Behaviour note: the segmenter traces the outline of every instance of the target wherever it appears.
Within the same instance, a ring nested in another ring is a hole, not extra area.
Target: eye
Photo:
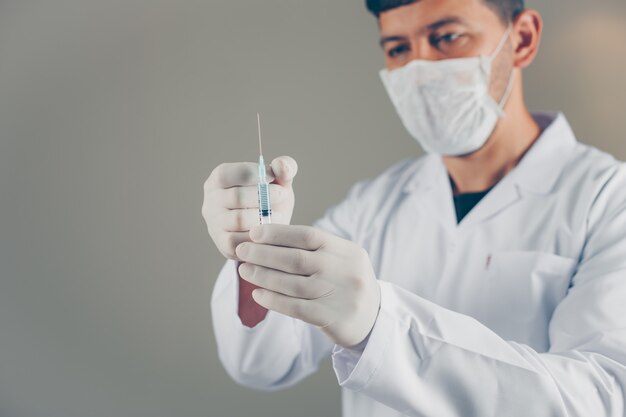
[[[404,44],[402,44],[390,49],[387,53],[388,56],[392,58],[396,57],[399,55],[408,51],[408,45]]]
[[[431,36],[430,41],[431,45],[441,50],[448,48],[458,42],[458,40],[462,38],[463,34],[459,33],[451,32],[440,36],[434,35]]]

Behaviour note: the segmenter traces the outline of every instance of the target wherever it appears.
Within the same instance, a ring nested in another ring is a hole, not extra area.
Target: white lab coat
[[[342,203],[328,210],[315,226],[357,243],[368,251],[381,289],[381,310],[363,351],[335,347],[315,326],[270,311],[265,320],[252,329],[242,325],[237,314],[236,262],[227,260],[216,282],[212,298],[212,314],[220,359],[231,377],[243,385],[263,390],[275,390],[293,385],[315,371],[321,359],[330,355],[342,393],[343,417],[435,416],[440,417],[554,417],[613,417],[625,415],[626,365],[626,165],[604,152],[577,142],[563,115],[534,115],[545,131],[519,163],[457,225],[449,180],[441,157],[432,154],[398,163],[376,178],[356,183]]]

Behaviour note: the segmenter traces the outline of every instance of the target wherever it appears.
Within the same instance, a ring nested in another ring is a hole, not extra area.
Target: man
[[[210,234],[222,254],[229,258],[219,276],[212,296],[212,311],[220,358],[230,375],[241,384],[271,391],[291,386],[315,371],[321,359],[330,354],[342,392],[344,416],[595,416],[625,416],[626,373],[626,166],[607,154],[576,141],[563,115],[529,114],[524,102],[521,73],[537,56],[543,20],[537,11],[524,9],[522,0],[367,0],[367,6],[377,17],[387,66],[380,76],[405,127],[428,153],[417,160],[402,161],[374,179],[358,182],[343,202],[331,209],[313,227],[289,226],[294,200],[292,181],[298,167],[290,157],[277,158],[271,164],[275,222],[280,224],[257,226],[255,163],[221,164],[205,182],[204,214]]]

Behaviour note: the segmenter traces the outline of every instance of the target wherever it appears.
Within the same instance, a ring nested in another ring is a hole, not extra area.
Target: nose
[[[429,43],[427,39],[421,37],[420,39],[416,39],[411,41],[411,49],[410,53],[408,57],[410,61],[418,59],[419,60],[435,60],[439,59],[439,54],[437,50]]]

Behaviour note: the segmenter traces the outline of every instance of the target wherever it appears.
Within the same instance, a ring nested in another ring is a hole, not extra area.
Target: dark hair
[[[524,9],[524,0],[482,0],[492,9],[496,12],[503,22],[507,23],[513,21]],[[377,17],[383,12],[398,7],[416,2],[417,0],[366,0],[366,6],[369,11]]]

